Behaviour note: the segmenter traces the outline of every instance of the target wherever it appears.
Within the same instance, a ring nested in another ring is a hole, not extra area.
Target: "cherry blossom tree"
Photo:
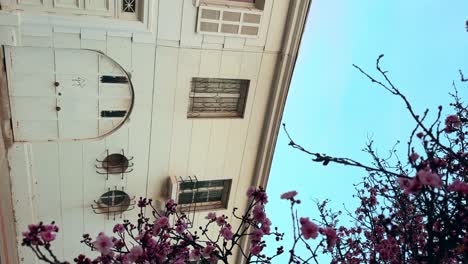
[[[377,60],[376,67],[379,77],[374,77],[358,66],[353,66],[372,82],[400,99],[415,123],[406,145],[404,159],[397,155],[398,143],[391,151],[388,157],[379,157],[370,140],[365,149],[373,162],[367,164],[348,158],[340,158],[310,151],[295,142],[284,126],[291,147],[311,156],[313,161],[324,165],[337,164],[363,169],[365,176],[354,186],[356,190],[354,197],[361,202],[357,210],[345,211],[353,221],[342,223],[342,212],[328,206],[329,200],[317,202],[318,220],[302,214],[297,191],[284,192],[280,197],[290,203],[290,215],[292,222],[292,230],[287,230],[292,245],[282,246],[284,233],[273,227],[265,209],[268,199],[266,192],[261,188],[250,187],[246,193],[249,203],[244,213],[234,208],[233,219],[212,212],[205,215],[206,224],[197,228],[189,228],[189,218],[177,208],[177,204],[172,200],[167,201],[163,210],[157,210],[150,199],[140,198],[138,205],[140,211],[136,224],[128,221],[115,225],[112,234],[83,235],[82,243],[100,253],[98,257],[77,256],[73,261],[78,264],[105,263],[188,263],[192,261],[202,263],[229,263],[236,251],[245,263],[272,263],[278,255],[289,254],[289,263],[319,263],[318,256],[325,253],[331,256],[331,263],[468,263],[468,141],[468,107],[462,100],[454,82],[451,96],[453,100],[449,114],[443,114],[443,107],[439,106],[434,120],[428,120],[429,109],[418,115],[407,98],[388,77],[388,73],[381,68],[382,54]],[[41,223],[28,226],[28,230],[23,233],[23,246],[29,247],[41,261],[55,264],[68,262],[59,260],[54,254],[52,246],[59,229],[54,223],[48,224]],[[268,256],[264,253],[267,246],[276,248],[274,255]],[[265,242],[268,236],[274,237],[278,244]],[[461,84],[468,82],[460,71]],[[307,253],[299,253],[298,247],[305,247]]]

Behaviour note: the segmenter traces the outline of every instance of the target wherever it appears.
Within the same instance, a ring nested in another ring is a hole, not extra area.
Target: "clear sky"
[[[414,104],[416,110],[421,114],[425,108],[435,109],[439,104],[448,105],[452,80],[459,80],[458,69],[463,69],[468,76],[468,32],[463,28],[468,16],[468,0],[443,1],[439,0],[363,0],[359,1],[343,0],[314,0],[309,15],[283,118],[296,142],[313,151],[339,156],[351,157],[364,162],[370,160],[362,150],[368,137],[372,137],[378,150],[384,154],[400,139],[404,148],[413,124],[401,101],[384,90],[374,85],[352,67],[354,63],[375,74],[375,61],[379,54],[385,54],[383,65],[393,80]],[[288,141],[283,131],[280,131],[268,185],[269,203],[267,211],[273,223],[286,233],[284,246],[290,245],[291,237],[287,233],[292,229],[288,210],[289,204],[279,199],[281,193],[291,190],[297,190],[302,203],[299,208],[300,216],[318,217],[313,199],[333,199],[332,207],[341,210],[344,203],[349,209],[355,206],[352,184],[358,182],[364,171],[335,165],[324,166],[311,162],[309,157],[287,146]],[[463,98],[468,98],[468,86],[459,84]],[[278,259],[273,263],[287,263],[287,253],[283,258]],[[275,243],[271,243],[270,250],[276,251]],[[323,263],[327,263],[328,258],[321,258]],[[447,107],[445,113],[450,113]]]

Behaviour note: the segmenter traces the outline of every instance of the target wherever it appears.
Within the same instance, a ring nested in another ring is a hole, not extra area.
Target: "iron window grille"
[[[248,90],[250,84],[250,80],[236,79],[204,78],[193,78],[192,80],[189,104],[188,115],[189,118],[243,118],[245,109]]]
[[[227,209],[229,198],[232,181],[231,179],[209,180],[199,180],[194,176],[192,177],[188,177],[184,179],[181,177],[176,178],[176,177],[171,178],[172,180],[172,189],[175,190],[173,198],[175,198],[178,205],[178,209],[182,212],[198,211],[218,209]]]
[[[131,197],[125,192],[123,188],[119,191],[116,186],[114,190],[108,189],[108,191],[101,195],[98,200],[94,200],[94,204],[90,205],[92,209],[95,214],[106,214],[109,221],[111,215],[113,215],[113,220],[115,220],[117,215],[120,215],[120,218],[122,218],[122,213],[134,209],[136,204],[135,197]]]
[[[97,174],[106,175],[106,180],[110,179],[109,178],[109,174],[116,175],[121,175],[121,179],[123,180],[125,175],[133,171],[134,164],[132,161],[134,157],[127,157],[123,149],[122,148],[121,153],[114,153],[110,154],[108,149],[106,152],[106,157],[102,160],[96,159],[97,164],[95,165]]]

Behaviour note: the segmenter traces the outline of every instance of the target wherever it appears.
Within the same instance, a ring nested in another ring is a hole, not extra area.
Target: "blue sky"
[[[339,156],[351,157],[364,162],[370,159],[362,150],[368,137],[372,137],[378,150],[384,154],[400,139],[404,148],[413,124],[401,101],[384,90],[370,83],[365,77],[352,67],[353,63],[375,74],[375,61],[379,54],[385,54],[382,64],[388,71],[392,79],[413,103],[416,110],[421,113],[427,108],[436,109],[439,104],[448,105],[452,80],[459,80],[458,69],[463,69],[468,76],[468,34],[463,27],[468,16],[468,0],[443,1],[437,0],[398,0],[386,1],[364,0],[358,1],[314,0],[309,15],[283,118],[296,142],[313,151]],[[287,202],[279,200],[279,195],[285,191],[297,190],[302,203],[299,208],[300,216],[317,217],[314,199],[331,198],[332,206],[338,210],[355,206],[352,184],[358,182],[364,171],[335,165],[324,166],[311,162],[309,157],[287,146],[288,141],[283,131],[280,131],[267,190],[270,200],[267,210],[273,224],[286,233],[284,244],[289,245],[291,240],[287,235],[291,227],[291,220],[285,214],[289,207]],[[463,97],[468,98],[468,86],[459,84]],[[285,255],[274,263],[286,263]],[[275,251],[276,247],[271,243],[270,250]],[[451,113],[447,107],[443,113]],[[322,258],[323,263],[327,263],[327,258]]]

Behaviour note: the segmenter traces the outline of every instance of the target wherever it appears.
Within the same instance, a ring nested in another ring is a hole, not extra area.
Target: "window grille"
[[[189,104],[188,117],[232,117],[243,118],[248,90],[250,80],[232,79],[204,78],[193,78],[192,81]]]
[[[262,15],[262,11],[254,8],[232,8],[224,6],[212,5],[204,6],[206,5],[201,5],[198,11],[197,32],[203,34],[230,36],[240,36],[248,38],[256,38],[259,34]]]
[[[177,194],[177,201],[179,209],[183,212],[188,210],[195,211],[214,209],[223,208],[227,208],[229,197],[232,180],[228,179],[218,180],[209,180],[201,181],[191,177],[187,180],[180,179],[176,181]]]
[[[135,13],[136,11],[136,1],[138,0],[123,0],[122,9],[123,12],[131,13]]]

